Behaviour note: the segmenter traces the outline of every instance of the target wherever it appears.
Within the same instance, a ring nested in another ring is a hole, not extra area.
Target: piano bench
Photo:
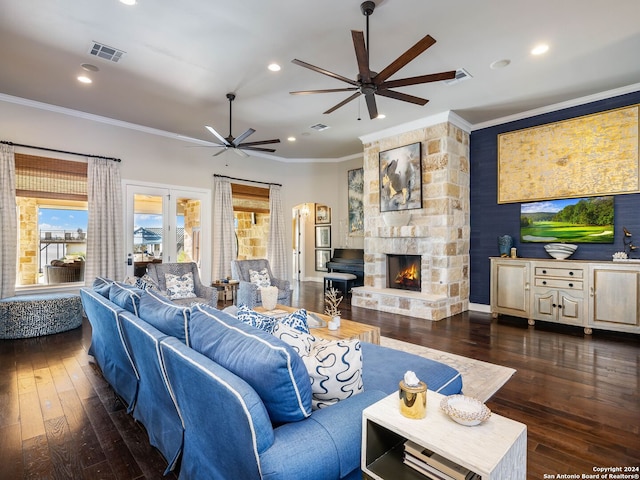
[[[357,275],[346,273],[330,272],[324,274],[324,290],[326,294],[327,288],[333,288],[334,284],[338,284],[340,289],[345,297],[346,297],[351,288],[353,281],[357,279]]]

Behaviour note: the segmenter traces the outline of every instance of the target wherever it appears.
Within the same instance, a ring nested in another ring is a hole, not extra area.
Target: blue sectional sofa
[[[82,288],[81,298],[92,329],[91,354],[116,393],[127,405],[129,412],[146,427],[151,444],[157,447],[167,461],[167,471],[177,470],[182,480],[209,478],[229,479],[318,480],[362,478],[360,467],[362,409],[398,390],[398,383],[406,370],[412,370],[434,390],[447,395],[461,393],[462,381],[459,373],[449,366],[413,355],[360,341],[362,363],[361,374],[363,391],[324,408],[312,409],[311,380],[300,356],[293,347],[273,335],[241,321],[233,315],[206,305],[178,306],[157,293],[99,279],[92,288]]]

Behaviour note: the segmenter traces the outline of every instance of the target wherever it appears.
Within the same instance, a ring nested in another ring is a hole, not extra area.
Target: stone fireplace
[[[437,320],[468,310],[469,286],[469,238],[470,234],[469,205],[469,134],[453,123],[458,118],[450,113],[447,118],[411,131],[382,138],[364,138],[364,190],[363,201],[365,222],[364,243],[365,276],[364,286],[353,288],[352,305],[433,320]],[[403,211],[380,212],[379,152],[421,141],[422,147],[421,171],[422,181],[422,208]],[[390,265],[387,259],[388,254],[400,257],[414,256],[418,260],[414,268],[418,269],[418,286],[410,289],[390,285]]]

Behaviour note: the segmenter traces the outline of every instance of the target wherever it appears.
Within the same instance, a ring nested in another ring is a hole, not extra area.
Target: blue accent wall
[[[607,99],[478,130],[472,132],[470,138],[470,224],[471,228],[470,253],[470,302],[489,305],[490,301],[490,257],[498,255],[497,236],[506,234],[511,235],[519,257],[532,258],[550,258],[544,249],[542,243],[520,243],[519,238],[520,203],[504,204],[497,204],[497,136],[502,133],[559,121],[640,103],[640,91]],[[622,227],[625,226],[633,235],[636,244],[640,245],[640,194],[616,195],[614,203],[615,215],[615,235],[614,244],[580,244],[571,259],[598,260],[611,260],[613,253],[623,250]]]

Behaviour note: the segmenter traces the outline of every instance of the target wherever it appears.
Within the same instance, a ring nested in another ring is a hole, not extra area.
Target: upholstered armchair
[[[231,265],[232,278],[239,281],[237,300],[238,305],[245,305],[250,308],[262,305],[262,301],[259,289],[257,284],[251,282],[251,278],[250,271],[261,272],[265,269],[270,280],[270,285],[278,287],[278,304],[291,306],[292,296],[292,291],[288,280],[275,278],[271,270],[268,260],[264,259],[255,259],[251,260],[232,260]]]
[[[200,280],[198,268],[196,262],[185,262],[183,263],[149,263],[147,266],[147,275],[157,284],[160,291],[165,292],[167,291],[166,279],[165,274],[170,274],[180,276],[190,272],[193,274],[193,284],[195,297],[181,298],[170,298],[174,303],[184,305],[190,305],[195,302],[205,303],[215,307],[218,301],[218,290],[212,287],[203,285]]]

